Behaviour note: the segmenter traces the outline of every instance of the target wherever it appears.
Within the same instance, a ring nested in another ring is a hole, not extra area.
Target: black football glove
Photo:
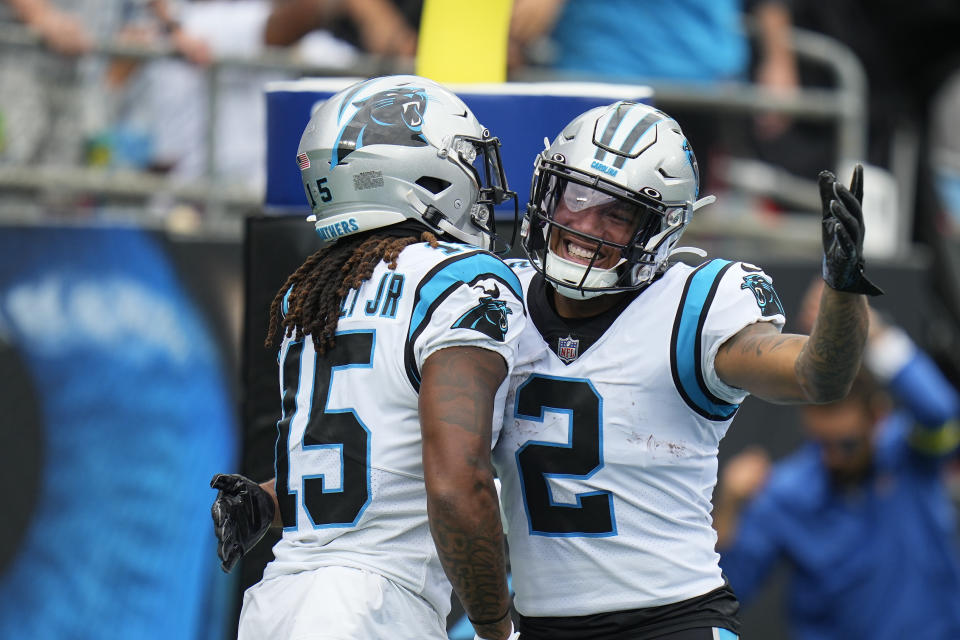
[[[824,249],[822,275],[826,283],[834,290],[875,296],[884,294],[882,290],[869,281],[863,274],[864,265],[863,250],[864,224],[861,206],[863,194],[863,165],[856,164],[849,189],[839,183],[831,171],[823,171],[819,174],[818,181],[823,211],[822,224],[822,240]]]
[[[211,512],[218,541],[218,553],[223,571],[228,573],[240,558],[258,543],[272,523],[275,515],[275,507],[272,497],[255,482],[241,475],[229,474],[216,474],[211,481],[210,486],[219,491],[211,508]]]

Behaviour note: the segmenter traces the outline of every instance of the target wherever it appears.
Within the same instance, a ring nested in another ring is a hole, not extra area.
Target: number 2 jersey
[[[509,369],[514,361],[514,342],[526,323],[520,284],[516,274],[494,255],[466,245],[440,243],[436,249],[424,243],[407,246],[401,253],[393,271],[382,261],[359,289],[351,290],[342,301],[335,346],[318,358],[309,335],[304,341],[286,337],[279,353],[282,408],[276,451],[276,490],[284,527],[282,537],[273,550],[275,558],[264,571],[264,579],[325,566],[346,566],[377,572],[425,598],[444,617],[450,609],[450,590],[428,528],[418,405],[421,366],[432,353],[447,347],[469,346],[492,350],[502,355]]]
[[[503,428],[493,457],[502,485],[517,611],[528,617],[576,616],[672,604],[707,593],[724,585],[714,547],[716,538],[711,525],[711,495],[716,482],[718,446],[746,393],[720,382],[712,364],[722,342],[752,322],[767,321],[781,329],[786,318],[768,276],[752,265],[712,259],[696,268],[676,263],[648,287],[599,317],[579,321],[559,318],[548,301],[544,279],[523,261],[512,263],[523,282],[530,319],[521,337],[507,396]]]

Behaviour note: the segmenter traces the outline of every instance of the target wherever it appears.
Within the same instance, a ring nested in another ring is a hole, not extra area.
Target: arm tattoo
[[[736,346],[742,355],[751,355],[759,358],[768,353],[773,353],[777,351],[790,346],[794,343],[804,340],[804,336],[784,336],[780,334],[752,333],[747,334],[737,338],[732,346]],[[720,347],[723,349],[725,345]]]
[[[421,387],[421,414],[429,420],[429,434],[445,444],[441,449],[442,461],[432,456],[431,468],[424,471],[430,479],[443,472],[446,490],[431,491],[432,483],[428,484],[428,511],[431,533],[445,572],[469,617],[479,621],[502,621],[509,607],[509,595],[506,584],[506,561],[498,498],[494,484],[490,453],[493,405],[496,391],[507,371],[502,357],[473,349],[451,348],[436,353],[440,358],[430,367],[428,397]],[[490,631],[491,636],[498,635],[496,624],[476,626]]]
[[[446,574],[469,616],[472,620],[495,621],[502,618],[509,606],[509,601],[506,591],[506,564],[496,491],[491,481],[488,488],[477,482],[478,503],[471,506],[477,514],[488,513],[488,517],[480,518],[469,524],[465,523],[461,510],[451,503],[436,501],[431,503],[430,516],[432,535]]]
[[[798,380],[811,400],[823,402],[837,399],[845,394],[859,367],[868,329],[866,302],[862,296],[829,292],[822,297],[820,309],[814,329],[796,361],[795,369]]]
[[[437,413],[437,419],[446,424],[454,425],[472,434],[478,434],[480,429],[489,431],[490,426],[489,421],[478,420],[478,416],[491,415],[492,397],[505,374],[505,363],[498,356],[496,360],[488,358],[473,358],[468,350],[460,349],[449,349],[444,352],[444,367],[452,371],[470,371],[469,375],[459,375],[441,376],[435,380],[434,388],[438,398],[434,403]]]

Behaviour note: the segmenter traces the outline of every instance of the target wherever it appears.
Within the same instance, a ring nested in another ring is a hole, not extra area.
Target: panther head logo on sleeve
[[[423,146],[427,144],[421,133],[424,112],[427,100],[427,95],[424,89],[415,87],[393,89],[379,92],[370,97],[351,103],[359,109],[349,120],[340,132],[331,161],[331,170],[352,152],[364,146],[374,144],[389,144],[405,146]]]
[[[477,306],[463,314],[450,328],[467,328],[476,330],[498,341],[504,340],[508,327],[507,315],[511,314],[512,310],[507,307],[506,301],[499,299],[500,290],[495,281],[489,289],[481,283],[474,289],[479,289],[485,294],[479,300]]]
[[[740,288],[743,289],[748,289],[752,291],[761,310],[763,316],[769,316],[778,314],[783,315],[784,311],[778,296],[771,283],[762,276],[757,274],[750,274],[743,277],[744,281]]]

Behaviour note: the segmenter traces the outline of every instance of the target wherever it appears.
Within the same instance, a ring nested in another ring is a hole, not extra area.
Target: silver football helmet
[[[317,107],[301,137],[297,157],[307,198],[312,208],[316,231],[326,241],[411,219],[424,223],[431,231],[490,250],[497,240],[493,207],[517,195],[508,190],[499,152],[500,141],[481,125],[463,102],[453,92],[426,78],[408,75],[381,77],[362,81],[339,92]]]
[[[713,195],[699,200],[699,172],[694,153],[676,121],[663,112],[645,104],[624,101],[593,109],[575,118],[537,158],[528,206],[521,230],[522,245],[535,268],[565,296],[580,300],[603,294],[642,288],[667,267],[667,260],[696,209],[715,201]]]

